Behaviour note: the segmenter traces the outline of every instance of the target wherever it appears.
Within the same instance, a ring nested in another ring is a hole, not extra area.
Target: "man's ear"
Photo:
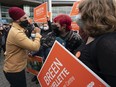
[[[20,21],[20,19],[16,20],[15,22],[19,23]]]

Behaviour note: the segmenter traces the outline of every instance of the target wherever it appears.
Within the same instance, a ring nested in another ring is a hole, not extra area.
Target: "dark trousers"
[[[27,87],[26,82],[25,70],[23,70],[23,71],[15,73],[8,73],[4,72],[6,78],[10,84],[10,87]]]

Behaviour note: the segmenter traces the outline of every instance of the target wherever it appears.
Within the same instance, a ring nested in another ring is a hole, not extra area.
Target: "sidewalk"
[[[4,76],[3,71],[2,70],[4,69],[2,69],[4,57],[3,56],[1,52],[0,55],[0,87],[10,87],[10,85],[9,84]],[[40,85],[35,83],[36,82],[31,82],[31,80],[33,77],[33,75],[29,73],[26,73],[27,83],[27,87],[40,87]]]

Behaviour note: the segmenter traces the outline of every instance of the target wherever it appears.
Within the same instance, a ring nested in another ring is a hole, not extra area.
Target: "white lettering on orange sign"
[[[94,87],[95,85],[95,83],[93,81],[91,82],[86,86],[89,87]]]
[[[63,68],[63,69],[54,81],[50,87],[58,87],[63,81],[67,76],[68,74],[69,76],[69,72],[65,69],[67,68]]]
[[[43,13],[44,9],[43,7],[41,8],[36,10],[36,15],[39,15]]]
[[[51,81],[52,81],[59,71],[60,69],[61,66],[62,68],[63,64],[56,58],[55,57],[55,62],[54,60],[47,72],[45,76],[44,75],[44,79],[47,85],[49,85]]]

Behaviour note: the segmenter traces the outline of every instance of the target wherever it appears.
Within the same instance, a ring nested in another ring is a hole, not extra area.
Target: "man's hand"
[[[34,30],[35,33],[40,33],[41,30],[39,29],[41,28],[35,27]]]
[[[46,17],[48,22],[49,20],[50,22],[50,18],[48,17]]]

